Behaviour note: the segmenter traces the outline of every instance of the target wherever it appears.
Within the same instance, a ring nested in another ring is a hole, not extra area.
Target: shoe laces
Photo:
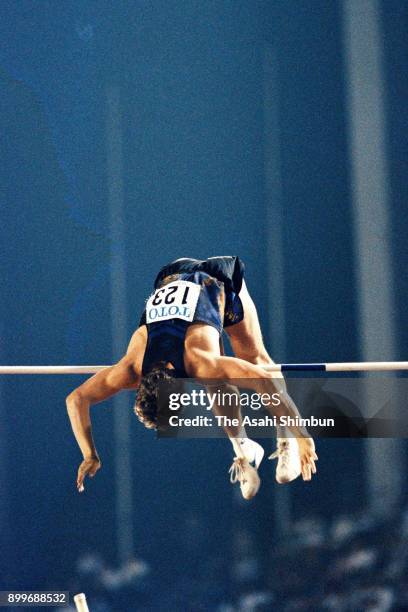
[[[284,439],[278,439],[277,450],[271,454],[268,458],[270,460],[278,458],[278,460],[282,460],[282,463],[286,463],[289,458],[289,453],[290,447],[288,439],[282,438]]]
[[[233,484],[239,481],[241,483],[245,482],[244,475],[245,470],[244,465],[244,459],[235,457],[231,466],[229,470],[230,478],[230,482]]]

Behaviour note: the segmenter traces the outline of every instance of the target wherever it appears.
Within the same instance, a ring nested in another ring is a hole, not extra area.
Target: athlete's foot
[[[233,463],[229,469],[230,477],[230,482],[233,484],[239,481],[242,495],[244,499],[249,500],[255,496],[259,489],[261,482],[256,468],[252,466],[246,458],[239,458],[235,457]]]
[[[278,459],[278,463],[276,469],[276,479],[278,483],[283,484],[288,483],[296,479],[301,473],[301,464],[299,452],[299,447],[296,438],[277,438],[277,450],[269,456],[269,459]]]

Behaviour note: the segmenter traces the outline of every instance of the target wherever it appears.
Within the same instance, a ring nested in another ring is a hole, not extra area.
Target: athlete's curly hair
[[[175,376],[175,369],[166,368],[166,362],[159,362],[154,366],[152,370],[142,377],[135,401],[134,408],[135,413],[140,421],[144,424],[146,428],[153,429],[157,429],[159,425],[158,420],[158,384],[161,382],[170,382],[174,380]]]

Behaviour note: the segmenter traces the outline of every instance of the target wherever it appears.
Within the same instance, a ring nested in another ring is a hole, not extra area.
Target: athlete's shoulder
[[[138,353],[145,350],[147,339],[147,329],[146,325],[140,325],[133,334],[130,340],[127,350],[127,355],[135,351]]]

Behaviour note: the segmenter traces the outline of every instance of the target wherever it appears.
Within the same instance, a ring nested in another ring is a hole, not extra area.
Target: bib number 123
[[[200,285],[187,281],[176,281],[156,290],[148,300],[146,306],[146,321],[148,324],[176,318],[191,322],[193,321],[195,311],[201,289]]]

